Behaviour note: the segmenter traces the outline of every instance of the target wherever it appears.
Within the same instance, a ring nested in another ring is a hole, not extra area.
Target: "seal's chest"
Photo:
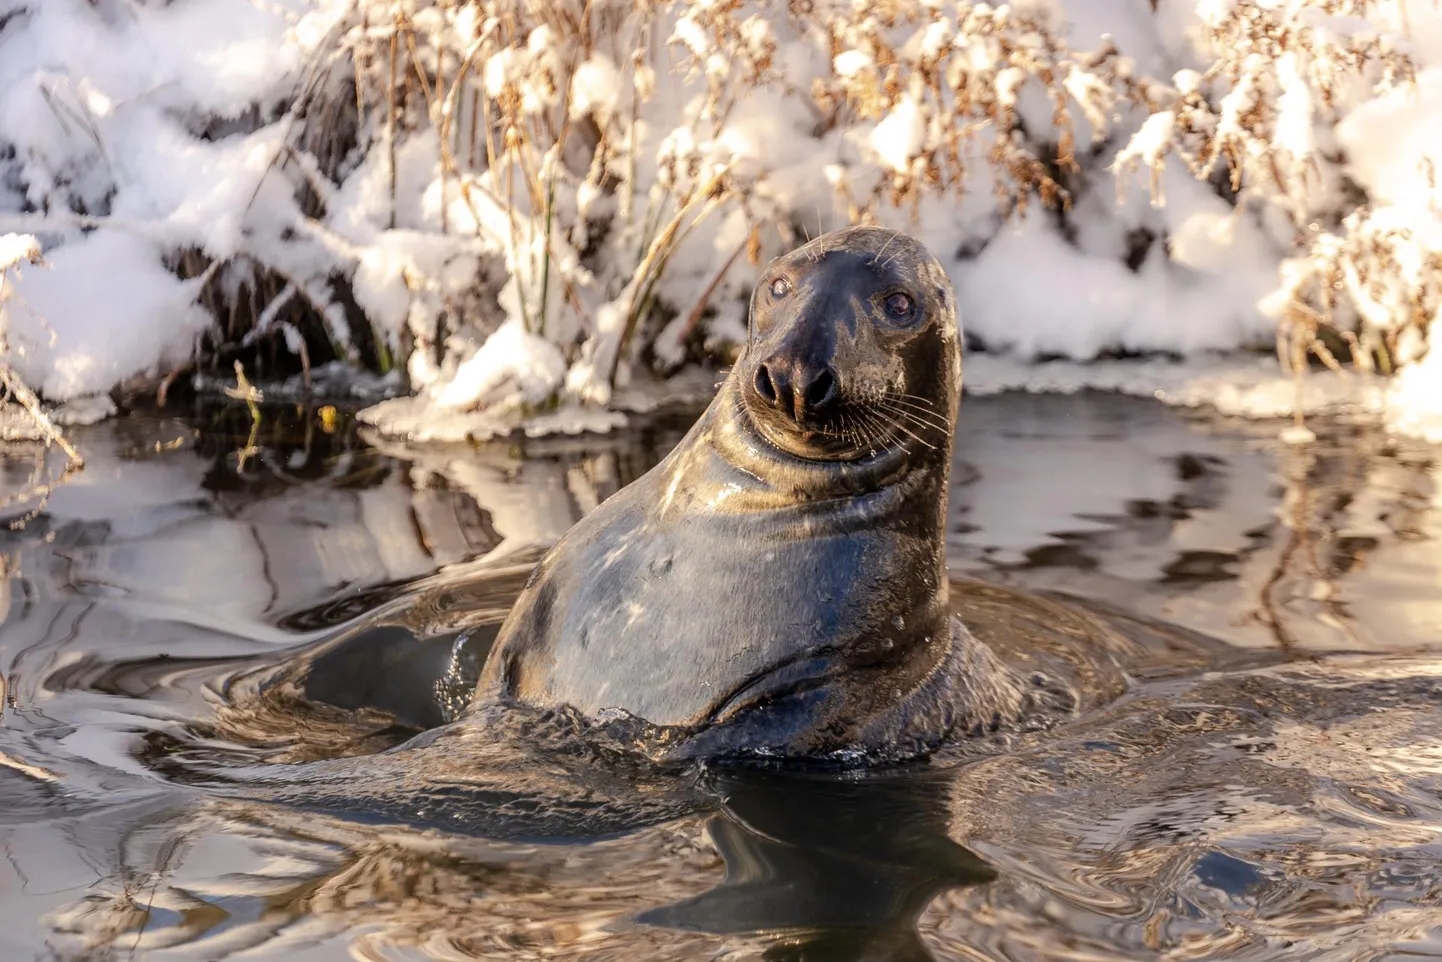
[[[852,634],[865,630],[875,583],[863,571],[875,538],[847,537],[760,542],[693,528],[626,539],[624,543],[587,551],[569,580],[577,589],[551,621],[551,694],[586,711],[618,706],[659,724],[682,724],[706,714],[712,704],[745,680],[813,650],[850,643]]]
[[[801,627],[821,636],[835,630],[838,615],[844,611],[854,590],[867,581],[862,574],[866,554],[874,547],[869,539],[848,537],[818,539],[750,541],[732,536],[718,537],[694,530],[634,539],[596,554],[579,579],[586,585],[573,607],[576,627],[587,627],[592,635],[603,625],[618,639],[639,631],[654,632],[665,626],[684,627],[689,637],[732,636],[741,630],[758,639],[785,624],[791,636]]]

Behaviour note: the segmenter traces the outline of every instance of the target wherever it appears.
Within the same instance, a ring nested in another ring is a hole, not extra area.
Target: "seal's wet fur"
[[[505,703],[572,709],[591,720],[641,719],[671,757],[751,756],[850,759],[896,758],[926,753],[956,729],[992,728],[1025,713],[1028,694],[1005,667],[949,615],[944,543],[953,428],[961,387],[961,350],[953,290],[940,264],[920,242],[894,231],[859,226],[825,235],[769,264],[752,294],[748,344],[710,406],[681,443],[659,465],[579,521],[541,561],[501,630],[470,707],[473,713]]]

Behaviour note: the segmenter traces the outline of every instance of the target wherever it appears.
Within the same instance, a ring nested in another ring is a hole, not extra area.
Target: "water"
[[[0,533],[0,959],[1118,959],[1409,959],[1442,957],[1442,656],[1442,492],[1438,451],[1347,423],[1313,424],[1319,442],[1299,449],[1276,442],[1276,426],[1221,421],[1117,396],[1034,397],[968,398],[959,427],[950,552],[958,605],[983,631],[1041,651],[1085,645],[1097,620],[1151,649],[1124,693],[1097,675],[1087,710],[1061,730],[987,740],[924,765],[840,777],[824,772],[647,772],[555,732],[511,745],[444,735],[421,761],[382,751],[439,722],[438,707],[412,698],[420,678],[459,636],[478,658],[536,556],[582,514],[655,462],[686,425],[667,422],[614,438],[528,443],[524,448],[371,448],[344,420],[329,433],[310,412],[275,413],[254,439],[243,410],[188,420],[132,417],[75,432],[89,462],[20,527]],[[45,481],[60,461],[15,445],[0,455],[0,482],[10,492]],[[406,632],[422,627],[445,642],[418,646]],[[1230,643],[1220,654],[1194,632]],[[301,783],[274,774],[318,771]]]

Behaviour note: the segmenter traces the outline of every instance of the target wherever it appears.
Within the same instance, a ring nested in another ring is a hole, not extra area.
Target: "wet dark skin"
[[[638,719],[665,730],[663,754],[674,757],[900,758],[927,752],[956,728],[1017,717],[1026,707],[1021,685],[948,614],[944,535],[953,426],[961,387],[961,350],[952,288],[939,263],[917,240],[890,230],[862,227],[827,234],[769,264],[752,294],[748,345],[705,413],[665,461],[581,520],[541,561],[504,625],[482,673],[471,711],[503,703],[572,708],[595,720]]]

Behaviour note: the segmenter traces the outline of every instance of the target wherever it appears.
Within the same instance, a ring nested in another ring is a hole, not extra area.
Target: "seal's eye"
[[[769,290],[772,297],[777,298],[783,297],[790,291],[791,287],[790,283],[785,277],[777,277],[770,282]]]
[[[889,295],[885,301],[886,311],[894,318],[900,320],[909,318],[913,310],[913,301],[908,295],[902,292],[896,292]]]

